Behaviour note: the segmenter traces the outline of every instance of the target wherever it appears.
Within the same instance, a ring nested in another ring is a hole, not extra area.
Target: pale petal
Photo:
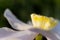
[[[26,30],[28,31],[25,31],[17,32],[13,34],[3,38],[0,38],[0,40],[15,40],[13,39],[18,40],[32,40],[39,34],[31,31]]]
[[[0,38],[8,36],[16,32],[17,31],[13,31],[13,30],[6,27],[2,27],[4,28],[0,28]]]
[[[60,21],[59,21],[55,28],[53,30],[47,31],[43,32],[45,31],[41,31],[39,32],[49,40],[60,40]]]
[[[32,31],[37,32],[41,34],[47,38],[49,40],[60,40],[60,20],[57,25],[54,29],[49,31],[45,31],[38,29],[39,30],[35,29],[31,29]],[[29,24],[32,22],[28,21]]]
[[[24,23],[16,18],[16,16],[14,16],[12,12],[8,9],[6,9],[4,13],[4,15],[5,17],[13,28],[19,30],[26,30],[31,28],[31,26]]]
[[[60,34],[57,33],[53,31],[54,32],[50,31],[46,31],[38,29],[33,29],[29,30],[32,31],[36,33],[36,32],[41,34],[47,38],[49,40],[60,40],[60,37],[57,35],[60,35]]]
[[[60,39],[59,39],[60,37],[58,39],[58,37],[56,33],[51,31],[45,31],[38,29],[31,29],[28,31],[29,30],[25,31],[16,32],[12,34],[2,38],[0,38],[2,40],[33,40],[39,33],[46,37],[48,40],[55,40],[60,40]],[[59,34],[58,33],[58,35],[59,35]]]
[[[60,40],[60,21],[59,21],[55,28],[52,30],[50,31],[55,33],[53,34]]]
[[[60,40],[60,39],[57,38],[54,32],[46,31],[35,29],[31,29],[28,31],[29,30],[26,31],[16,32],[10,35],[0,38],[0,40],[33,40],[39,33],[46,37],[47,37],[48,40]]]

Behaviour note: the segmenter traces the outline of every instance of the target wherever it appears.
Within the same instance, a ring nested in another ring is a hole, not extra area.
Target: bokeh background
[[[36,13],[42,15],[53,17],[56,19],[60,19],[60,0],[0,0],[0,27],[6,27],[4,26],[11,27],[7,21],[4,17],[3,14],[4,14],[4,10],[7,8],[9,8],[13,13],[14,14],[15,14],[17,18],[26,23],[28,20],[32,20],[30,18],[30,14],[32,13]],[[41,35],[37,38],[35,39],[39,40],[43,39],[42,40],[45,38],[41,37]]]

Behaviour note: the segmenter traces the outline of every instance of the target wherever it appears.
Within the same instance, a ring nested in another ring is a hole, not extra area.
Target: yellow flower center
[[[33,25],[35,28],[39,28],[45,30],[49,30],[53,28],[54,28],[57,23],[57,20],[54,20],[53,18],[45,16],[35,14],[31,14],[31,17]]]

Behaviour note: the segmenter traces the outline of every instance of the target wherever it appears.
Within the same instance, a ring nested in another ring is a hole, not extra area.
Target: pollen
[[[57,21],[50,17],[39,15],[35,14],[31,14],[32,23],[35,28],[38,28],[44,30],[49,30],[55,27],[57,23]]]

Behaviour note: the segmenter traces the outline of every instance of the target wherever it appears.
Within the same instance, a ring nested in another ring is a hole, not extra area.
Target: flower
[[[16,15],[15,17],[9,9],[6,9],[4,13],[4,16],[8,21],[12,28],[13,26],[14,29],[21,30],[23,31],[15,31],[9,28],[3,27],[5,28],[0,28],[0,40],[33,40],[39,33],[46,37],[48,40],[60,40],[60,29],[59,25],[60,27],[60,23],[59,21],[55,28],[49,31],[42,30],[37,28],[35,28],[30,24],[31,25],[27,24],[26,24],[16,18]]]
[[[32,26],[28,24],[26,24],[16,18],[9,9],[6,9],[4,13],[4,17],[8,20],[9,24],[15,29],[19,30],[20,31],[15,31],[11,29],[6,27],[0,28],[0,40],[32,40],[39,34],[36,32],[37,33],[27,30],[30,29]],[[21,32],[21,30],[22,30],[22,31]],[[23,30],[24,30],[24,31],[23,32]]]

